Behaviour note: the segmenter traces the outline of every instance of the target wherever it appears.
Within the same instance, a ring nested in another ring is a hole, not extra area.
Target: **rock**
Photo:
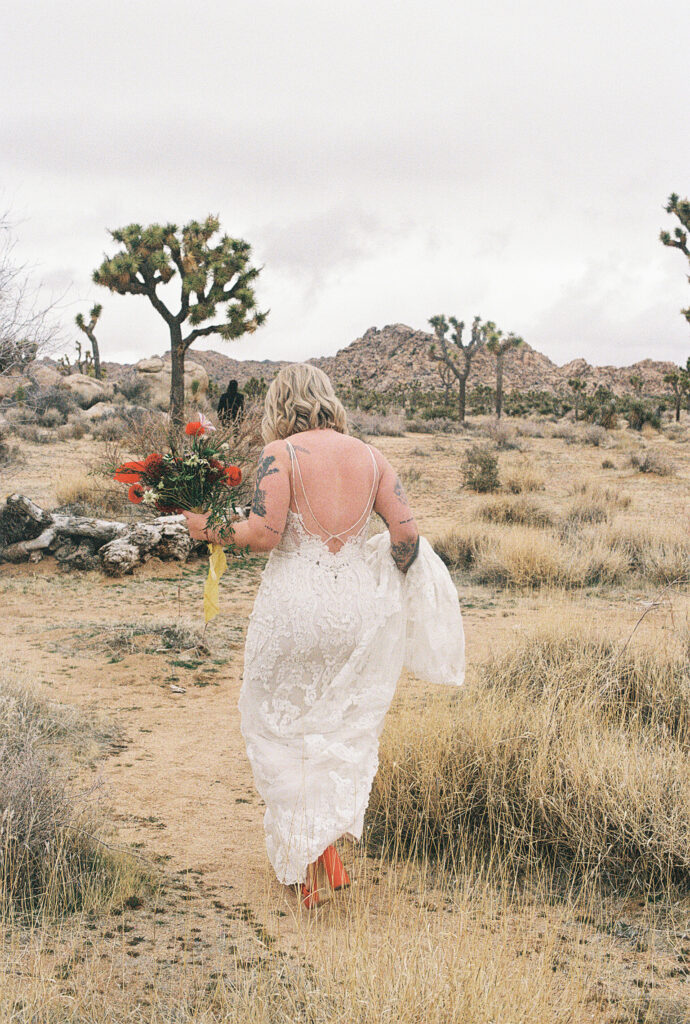
[[[88,408],[80,411],[78,418],[83,421],[84,420],[93,421],[112,416],[116,416],[120,410],[114,404],[107,402],[100,402]]]
[[[86,375],[77,373],[62,377],[59,385],[65,388],[71,392],[82,407],[87,408],[106,398],[112,397],[112,389],[108,388],[100,381]]]
[[[164,410],[169,409],[171,378],[171,363],[158,357],[141,360],[132,368],[148,386],[150,404]],[[191,360],[186,360],[184,377],[185,397],[192,401],[196,399],[203,400],[207,397],[209,384],[208,374],[202,365]]]
[[[44,389],[58,385],[66,378],[53,367],[47,364],[38,361],[29,364],[26,370],[27,376],[40,387]]]

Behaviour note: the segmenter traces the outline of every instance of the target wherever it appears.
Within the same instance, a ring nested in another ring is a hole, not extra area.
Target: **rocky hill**
[[[428,357],[431,335],[400,323],[381,328],[371,327],[363,335],[332,356],[318,357],[309,360],[329,374],[334,382],[347,385],[357,376],[364,387],[384,391],[402,383],[418,382],[424,389],[440,388],[437,365]],[[676,368],[674,363],[646,359],[626,367],[592,366],[582,358],[560,366],[525,343],[505,356],[504,389],[558,391],[567,386],[567,381],[574,376],[582,377],[592,390],[601,384],[620,394],[631,391],[629,379],[634,373],[643,380],[643,394],[656,395],[669,391],[663,380],[664,374]],[[252,377],[270,379],[289,361],[255,360],[237,360],[219,351],[192,349],[188,357],[204,367],[209,376],[222,386],[235,377],[241,385]],[[480,384],[494,385],[495,377],[495,361],[488,352],[480,352],[474,359],[469,380],[470,387]],[[109,378],[115,379],[128,369],[121,364],[105,363]]]

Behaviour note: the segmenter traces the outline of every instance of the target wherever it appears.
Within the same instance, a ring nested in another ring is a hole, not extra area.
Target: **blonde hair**
[[[261,433],[265,443],[284,438],[302,431],[328,427],[342,433],[347,433],[347,419],[345,409],[336,395],[329,377],[316,366],[306,363],[295,363],[282,368],[269,387],[265,400],[265,409],[261,425]]]

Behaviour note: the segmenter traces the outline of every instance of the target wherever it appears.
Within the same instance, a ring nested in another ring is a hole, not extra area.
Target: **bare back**
[[[257,480],[251,515],[263,519],[264,528],[278,542],[283,533],[289,512],[299,517],[305,530],[311,535],[319,537],[332,553],[336,553],[350,538],[361,534],[373,509],[383,518],[390,532],[393,556],[402,571],[417,542],[418,531],[399,479],[385,457],[378,450],[351,436],[327,428],[300,432],[280,441],[271,442],[264,448],[257,472]]]

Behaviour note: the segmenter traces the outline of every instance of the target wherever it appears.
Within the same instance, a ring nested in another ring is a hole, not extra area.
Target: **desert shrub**
[[[609,517],[609,508],[605,500],[600,497],[592,495],[582,495],[574,500],[567,511],[565,518],[566,524],[579,523],[601,523],[607,521]]]
[[[56,429],[55,434],[57,439],[63,441],[75,439],[76,440],[83,438],[87,431],[87,426],[82,420],[76,420],[72,422],[64,424]]]
[[[412,418],[407,420],[405,424],[405,429],[410,432],[423,433],[460,433],[463,429],[464,425],[455,420],[445,417],[432,417],[434,418],[424,419]]]
[[[69,413],[78,406],[72,394],[66,389],[57,385],[37,391],[31,398],[31,406],[41,422],[48,415],[48,420],[42,425],[51,426],[65,422]]]
[[[673,422],[664,428],[664,434],[671,440],[678,442],[684,442],[688,440],[688,434],[687,427],[680,423]]]
[[[116,394],[120,395],[130,403],[141,404],[146,404],[149,397],[149,387],[140,374],[130,371],[121,377],[114,386],[114,390]]]
[[[516,432],[519,436],[523,437],[544,438],[547,434],[543,423],[539,421],[531,419],[527,420],[516,424]]]
[[[476,517],[490,522],[511,525],[516,524],[543,527],[552,525],[553,518],[550,512],[539,502],[523,497],[514,498],[503,497],[493,499],[481,505],[475,512]]]
[[[433,548],[436,553],[449,568],[459,570],[467,570],[473,564],[476,554],[478,536],[466,524],[455,528],[433,541]]]
[[[22,428],[21,433],[24,439],[30,443],[39,444],[49,444],[55,441],[55,437],[54,432],[45,429],[41,429],[33,424],[27,424]]]
[[[524,447],[517,438],[514,429],[501,420],[497,420],[483,425],[480,432],[494,442],[499,451],[520,449]]]
[[[597,447],[606,445],[608,438],[607,430],[603,426],[593,425],[588,425],[583,430],[581,436],[581,440],[583,444],[589,445]]]
[[[0,426],[0,466],[6,467],[22,461],[23,457],[20,446],[9,441],[9,429]]]
[[[54,428],[65,423],[65,418],[61,412],[55,408],[48,408],[43,413],[38,415],[37,421],[40,426],[47,428]]]
[[[566,420],[564,420],[554,425],[552,429],[551,435],[553,438],[562,439],[569,443],[576,443],[578,436],[578,434],[573,424]]]
[[[465,485],[469,488],[481,493],[493,492],[499,489],[500,485],[498,466],[498,458],[488,445],[476,444],[470,447],[466,453],[463,463],[463,470]]]
[[[593,502],[606,504],[611,509],[622,510],[628,508],[631,503],[631,496],[625,492],[621,492],[614,488],[600,484],[596,479],[587,478],[574,484],[570,490],[570,494],[578,498],[590,498]]]
[[[90,428],[91,435],[94,439],[104,441],[118,441],[124,439],[128,432],[128,428],[127,423],[118,417],[107,417],[101,419],[93,424]]]
[[[412,466],[401,471],[400,476],[403,483],[407,486],[419,483],[424,480],[423,473],[418,467]]]
[[[542,490],[545,488],[545,483],[544,478],[538,469],[532,466],[528,463],[524,463],[509,470],[505,477],[505,487],[510,493],[517,494]]]
[[[641,431],[646,424],[657,430],[661,428],[661,421],[659,413],[642,400],[637,399],[633,399],[628,402],[624,412],[628,420],[630,428],[637,431]]]
[[[61,760],[67,752],[78,753],[111,741],[112,730],[102,730],[98,722],[55,704],[50,704],[29,690],[19,686],[5,669],[0,680],[0,879],[0,903],[3,913],[24,917],[44,913],[62,913],[124,902],[134,886],[141,891],[144,881],[139,871],[124,859],[115,855],[98,843],[98,836],[104,834],[103,819],[91,796],[74,791]]]
[[[547,587],[573,588],[621,582],[627,570],[626,561],[619,552],[611,549],[597,537],[562,539],[552,532],[525,526],[517,526],[509,531],[500,531],[494,536],[485,536],[477,543],[471,577],[474,582],[500,587],[532,588]]]
[[[417,457],[424,457],[426,458],[430,457],[430,452],[426,450],[419,447],[416,447],[410,450],[410,455]]]
[[[602,459],[601,468],[605,470],[616,468],[612,460],[607,458],[603,460]]]
[[[456,700],[454,694],[429,694],[422,714],[408,704],[395,707],[382,738],[379,768],[367,813],[368,843],[391,854],[410,853],[451,863],[462,857],[465,836],[471,836],[474,855],[491,870],[499,864],[501,874],[522,877],[545,865],[564,886],[584,880],[607,887],[630,886],[641,893],[674,885],[686,892],[690,886],[690,763],[688,638],[651,640],[626,650],[618,638],[593,636],[588,628],[564,624],[561,617],[515,640],[508,650],[485,661],[468,685],[467,699]]]
[[[664,454],[652,448],[646,448],[639,452],[633,452],[630,456],[630,463],[631,467],[642,473],[652,474],[662,476],[670,476],[675,474],[677,470],[675,464]]]
[[[613,549],[619,552],[626,560],[629,572],[638,574],[655,585],[663,585],[676,580],[690,581],[690,540],[682,524],[664,526],[648,521],[616,521],[607,528],[602,539]]]
[[[400,413],[393,413],[383,414],[365,411],[357,407],[348,416],[349,424],[363,435],[374,436],[392,436],[399,437],[404,436],[406,429],[405,417]]]

